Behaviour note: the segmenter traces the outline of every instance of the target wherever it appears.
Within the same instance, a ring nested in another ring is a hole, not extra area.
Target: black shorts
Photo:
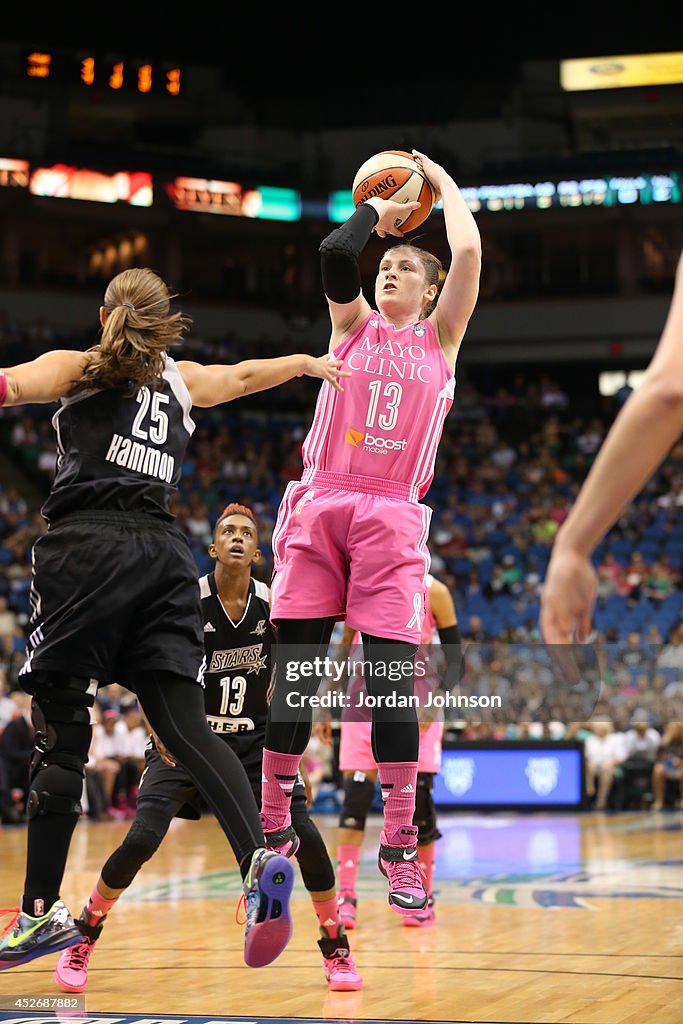
[[[146,514],[93,512],[66,516],[35,542],[31,632],[20,682],[31,693],[31,673],[41,670],[65,672],[98,680],[102,684],[119,683],[134,690],[134,678],[151,671],[167,671],[202,682],[204,660],[204,642],[197,567],[186,539],[177,527]]]
[[[202,797],[191,778],[181,766],[172,767],[164,762],[153,743],[145,752],[145,768],[139,783],[137,800],[138,804],[146,800],[169,802],[177,804],[176,817],[197,820],[207,809]],[[245,768],[257,806],[261,807],[262,759],[265,735],[262,730],[249,733],[220,735],[221,740],[229,745]],[[302,801],[305,808],[306,795],[303,781],[299,775],[292,794],[292,801]]]

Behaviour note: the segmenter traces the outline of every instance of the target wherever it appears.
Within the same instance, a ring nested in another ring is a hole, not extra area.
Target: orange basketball
[[[417,201],[421,204],[419,209],[407,212],[405,217],[396,219],[395,225],[405,232],[410,232],[422,225],[433,209],[436,199],[435,193],[430,183],[424,174],[419,163],[409,152],[401,150],[380,151],[370,157],[360,166],[353,181],[352,192],[354,206],[358,207],[364,202],[373,197],[388,199],[403,203]]]

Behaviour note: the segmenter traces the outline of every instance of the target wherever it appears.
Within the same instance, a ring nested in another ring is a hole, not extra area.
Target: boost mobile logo
[[[407,444],[407,439],[396,439],[379,436],[373,436],[368,433],[365,434],[350,427],[346,432],[344,440],[348,443],[357,448],[361,446],[361,442],[364,450],[385,454],[389,451],[405,451]]]
[[[345,441],[355,447],[357,447],[364,438],[364,434],[363,433],[353,429],[348,429],[345,436]]]

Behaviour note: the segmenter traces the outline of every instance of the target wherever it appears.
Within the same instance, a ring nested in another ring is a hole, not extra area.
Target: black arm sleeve
[[[342,304],[353,301],[361,292],[361,278],[358,263],[359,256],[369,239],[373,228],[379,219],[378,214],[374,207],[362,204],[346,222],[335,229],[324,239],[319,248],[323,284],[325,295],[333,302]]]
[[[446,662],[446,671],[439,687],[446,692],[450,691],[464,676],[464,654],[459,626],[455,624],[438,630]]]

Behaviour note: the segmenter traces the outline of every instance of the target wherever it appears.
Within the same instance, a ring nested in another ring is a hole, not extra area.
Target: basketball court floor
[[[360,992],[328,993],[317,943],[317,922],[299,875],[293,897],[294,935],[287,949],[272,965],[256,970],[246,967],[242,958],[243,927],[235,921],[241,886],[233,857],[213,818],[175,822],[158,855],[147,864],[111,914],[92,959],[87,993],[71,1000],[51,980],[57,954],[0,974],[0,1019],[14,1021],[95,1020],[112,1024],[227,1021],[278,1024],[285,1021],[500,1022],[507,1024],[683,1024],[683,816],[682,812],[617,814],[441,814],[435,876],[437,923],[431,928],[407,928],[387,904],[385,881],[375,867],[380,818],[369,819],[360,872],[358,928],[348,934],[365,985]],[[109,854],[126,834],[128,823],[92,823],[84,819],[76,829],[62,895],[77,915]],[[0,904],[15,907],[24,878],[25,829],[0,828]],[[315,816],[333,854],[336,818]]]

